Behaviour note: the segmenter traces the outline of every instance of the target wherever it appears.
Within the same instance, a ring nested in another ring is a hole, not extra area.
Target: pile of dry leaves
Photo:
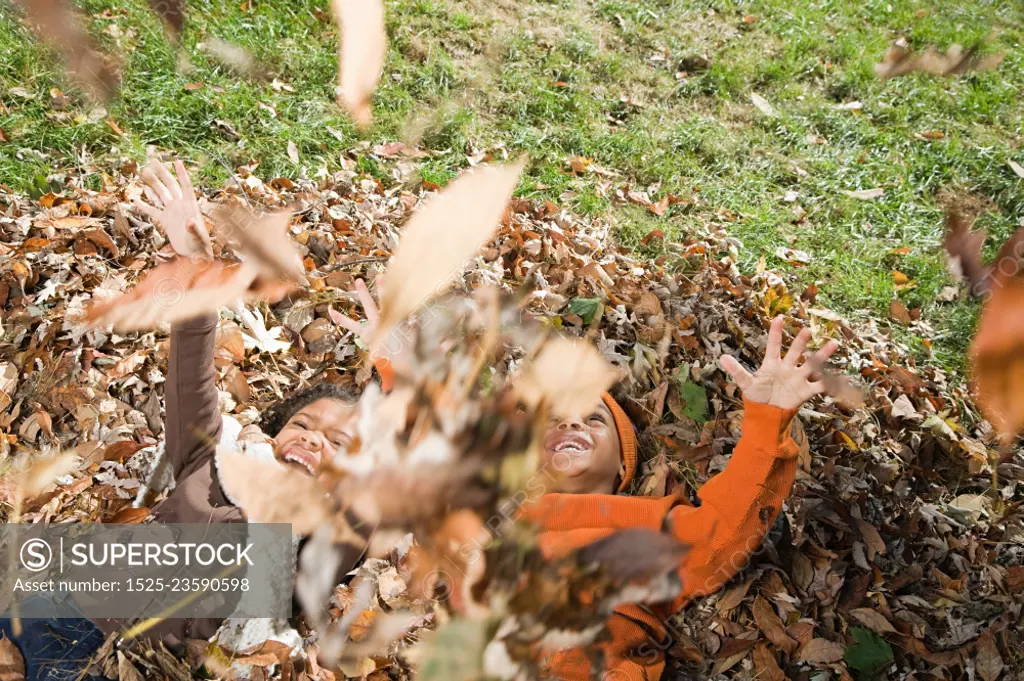
[[[1019,462],[1006,454],[994,430],[975,410],[967,391],[936,367],[915,365],[910,353],[880,327],[853,327],[815,302],[816,290],[790,291],[781,275],[764,267],[743,275],[734,264],[741,244],[729,236],[727,220],[680,244],[665,244],[662,256],[644,261],[614,246],[608,222],[580,220],[554,206],[513,199],[497,234],[487,241],[454,284],[469,297],[493,284],[504,296],[484,300],[474,309],[527,309],[540,323],[529,338],[550,327],[592,339],[605,359],[624,373],[616,393],[643,433],[645,463],[634,494],[693,493],[728,461],[742,419],[740,396],[717,366],[723,352],[758,363],[769,318],[784,312],[791,335],[806,325],[818,341],[841,339],[840,368],[864,384],[868,396],[863,407],[823,397],[799,413],[807,435],[795,489],[781,522],[755,558],[723,592],[693,605],[669,623],[671,674],[683,678],[815,679],[892,677],[1010,679],[1024,668],[1020,627],[1024,551]],[[143,481],[133,454],[160,440],[168,337],[164,331],[121,334],[86,327],[79,319],[88,305],[128,291],[144,272],[171,259],[172,251],[152,225],[120,207],[141,192],[136,167],[128,162],[93,192],[66,178],[65,191],[34,201],[0,192],[0,303],[4,310],[0,352],[0,420],[2,457],[73,451],[82,458],[75,470],[22,505],[27,521],[137,522],[147,513],[130,505]],[[389,183],[355,172],[355,152],[343,171],[313,182],[278,178],[265,183],[246,167],[208,201],[232,200],[265,208],[298,207],[285,229],[302,253],[304,284],[278,302],[223,310],[217,357],[223,410],[250,424],[264,407],[295,389],[321,380],[364,387],[370,376],[365,349],[332,320],[332,311],[359,314],[351,288],[356,277],[368,277],[393,254],[407,216],[433,189],[416,180],[412,158],[390,145],[357,152],[377,155],[390,171]],[[362,565],[352,585],[336,587],[322,625],[341,634],[340,668],[320,669],[311,635],[299,661],[292,646],[272,641],[236,657],[253,677],[404,679],[414,664],[425,678],[477,678],[479,661],[465,651],[482,651],[492,633],[450,615],[472,606],[465,585],[428,582],[408,564],[418,553],[407,538]],[[95,668],[114,678],[192,675],[160,651],[141,654],[106,650]],[[453,513],[442,527],[431,527],[435,550],[443,551],[446,538],[465,543],[479,528]],[[488,356],[502,372],[515,372],[524,352]],[[9,511],[18,491],[0,479],[0,510]],[[409,650],[425,628],[438,629],[427,652]],[[208,668],[218,667],[209,645],[197,643]],[[404,637],[403,642],[372,651],[381,641]]]

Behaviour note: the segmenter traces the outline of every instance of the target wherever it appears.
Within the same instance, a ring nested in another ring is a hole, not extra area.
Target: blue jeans
[[[104,640],[103,634],[90,620],[83,618],[37,618],[21,620],[22,630],[20,636],[14,637],[11,619],[0,618],[0,631],[16,644],[25,660],[26,670],[26,681],[72,681],[79,677],[91,658],[101,646]]]

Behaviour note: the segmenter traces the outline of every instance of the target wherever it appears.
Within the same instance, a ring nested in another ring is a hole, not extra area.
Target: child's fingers
[[[731,355],[723,355],[719,361],[721,367],[733,380],[742,390],[749,384],[752,379],[752,374],[748,371]]]
[[[208,257],[213,257],[212,243],[210,236],[204,225],[201,227],[199,222],[193,218],[188,221],[187,229],[191,232],[200,243],[204,254]]]
[[[141,175],[143,179],[151,189],[159,198],[161,204],[165,204],[169,203],[173,200],[173,196],[168,189],[158,178],[152,169],[152,163],[151,166],[144,169]]]
[[[356,291],[362,305],[369,324],[373,327],[377,326],[379,319],[379,315],[376,303],[369,292],[364,280],[358,278],[355,283]]]
[[[765,361],[781,359],[782,331],[784,320],[783,316],[779,315],[772,321],[769,332],[765,356]]]
[[[815,360],[819,362],[824,363],[831,355],[835,353],[839,346],[839,345],[835,340],[830,341],[815,354]]]
[[[194,189],[191,183],[190,178],[182,160],[177,160],[173,163],[182,194],[184,197],[193,198],[195,197]]]
[[[784,364],[790,367],[795,367],[802,358],[811,337],[811,331],[806,328],[801,330],[793,342],[784,359]]]
[[[165,164],[155,159],[150,163],[157,176],[170,193],[173,198],[180,198],[182,194],[181,189],[178,182],[168,169]]]
[[[344,315],[330,307],[328,310],[329,315],[334,322],[340,326],[352,332],[358,336],[362,336],[362,325],[358,322]]]
[[[158,220],[161,212],[160,210],[146,203],[139,198],[136,198],[133,203],[136,210],[148,216],[151,220],[156,221]]]

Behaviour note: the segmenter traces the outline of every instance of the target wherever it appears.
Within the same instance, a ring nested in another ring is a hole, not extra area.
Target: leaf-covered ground
[[[1024,530],[1019,458],[1002,461],[991,427],[979,417],[967,393],[938,366],[916,362],[912,350],[878,323],[848,321],[826,306],[812,287],[789,288],[779,267],[744,267],[747,252],[726,228],[703,229],[651,259],[616,246],[611,223],[567,212],[555,204],[514,199],[508,221],[470,269],[466,280],[519,288],[529,272],[540,287],[529,302],[532,313],[569,333],[592,334],[604,356],[628,371],[617,392],[642,432],[645,461],[634,494],[693,493],[727,462],[743,415],[737,392],[717,366],[723,352],[757,365],[768,319],[786,309],[789,333],[811,327],[816,344],[833,337],[844,343],[838,365],[865,385],[870,398],[865,409],[844,408],[828,397],[802,409],[801,468],[782,521],[753,560],[724,591],[694,604],[671,621],[671,678],[898,678],[1013,679],[1024,670],[1020,621],[1024,595]],[[167,333],[118,335],[85,328],[74,320],[86,304],[126,289],[171,251],[148,221],[118,213],[117,204],[138,188],[135,166],[118,168],[83,167],[83,175],[104,178],[96,191],[68,185],[37,200],[0,193],[4,324],[0,358],[0,426],[4,430],[3,456],[73,449],[84,458],[76,472],[27,504],[27,520],[134,520],[129,504],[142,480],[135,452],[160,438]],[[216,361],[225,410],[245,422],[283,393],[318,380],[360,384],[369,378],[362,349],[331,321],[329,307],[353,312],[352,280],[390,254],[400,229],[422,194],[433,189],[416,174],[416,150],[382,145],[344,155],[344,169],[316,182],[277,178],[264,182],[243,170],[208,198],[243,193],[249,201],[273,207],[295,199],[301,207],[291,233],[304,252],[308,290],[260,313],[271,333],[286,345],[255,339],[233,312],[224,311]],[[407,603],[400,556],[365,566],[378,585],[368,603],[340,588],[335,615],[359,602],[361,622]],[[328,680],[332,673],[305,662],[281,664],[289,652],[275,644],[243,659],[278,674]],[[123,680],[137,666],[147,677],[167,673],[176,663],[162,656],[113,656],[96,667]],[[346,672],[383,681],[408,675],[402,657],[368,658]],[[460,638],[449,653],[469,664],[475,648]],[[0,504],[11,504],[11,489],[0,482]],[[372,164],[387,180],[364,171]]]
[[[974,1],[939,5],[912,0],[880,0],[860,3],[711,0],[522,0],[390,0],[386,6],[391,49],[375,102],[376,126],[367,136],[373,144],[403,139],[435,153],[422,163],[422,177],[441,184],[488,151],[528,152],[534,160],[519,191],[524,196],[551,200],[584,215],[615,218],[618,238],[634,247],[654,228],[676,241],[716,224],[744,242],[741,264],[749,270],[761,256],[804,284],[819,280],[822,300],[854,318],[887,318],[894,295],[928,326],[901,330],[901,336],[922,361],[932,352],[946,369],[960,369],[976,315],[971,302],[943,300],[940,291],[949,284],[939,249],[942,202],[956,199],[987,211],[981,220],[999,243],[1021,218],[1021,182],[1007,161],[1020,162],[1023,8],[1016,0]],[[104,47],[123,59],[123,94],[104,110],[88,107],[6,2],[0,8],[0,182],[17,190],[45,192],[47,177],[67,170],[98,189],[100,169],[114,167],[121,155],[141,159],[147,146],[176,150],[201,167],[207,184],[217,185],[237,166],[258,161],[257,176],[314,176],[339,169],[339,154],[354,145],[359,135],[333,101],[337,37],[326,2],[192,2],[179,56],[142,0],[80,0],[86,25]],[[992,39],[985,53],[1007,53],[997,71],[950,79],[914,75],[881,82],[871,68],[899,37],[915,49]],[[238,44],[255,58],[260,81],[239,73],[214,56],[218,40]],[[387,168],[365,156],[362,170],[383,178]],[[860,200],[845,192],[883,188],[880,198]]]

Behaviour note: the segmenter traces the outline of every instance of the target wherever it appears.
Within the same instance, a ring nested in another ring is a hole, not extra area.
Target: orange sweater
[[[664,626],[668,617],[696,597],[716,591],[745,565],[775,520],[794,482],[798,449],[789,432],[794,412],[746,401],[743,434],[726,469],[703,486],[698,493],[702,505],[696,507],[680,504],[676,496],[658,499],[608,495],[547,494],[523,509],[524,515],[543,527],[539,539],[542,551],[549,557],[560,556],[621,529],[640,527],[658,530],[665,526],[690,549],[680,568],[683,590],[673,603],[642,608],[634,605],[621,606],[607,622],[612,639],[602,645],[607,669],[603,681],[658,681],[664,669],[665,651],[674,644]],[[547,662],[551,676],[564,681],[580,681],[591,678],[591,667],[582,648],[556,652]]]

